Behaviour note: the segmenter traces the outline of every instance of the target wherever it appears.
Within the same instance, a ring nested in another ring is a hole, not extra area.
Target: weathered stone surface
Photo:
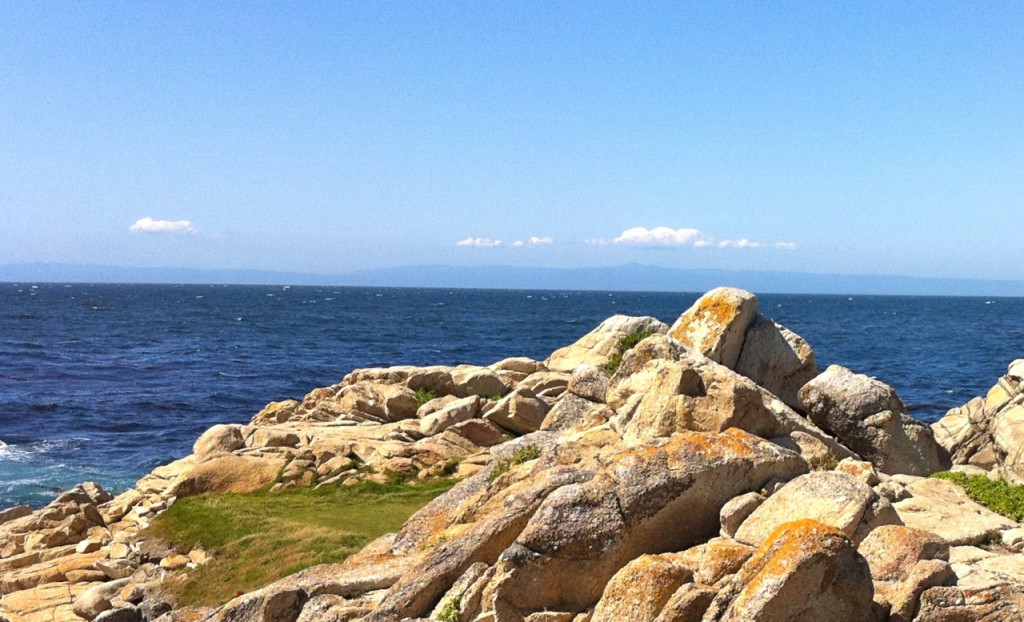
[[[665,605],[681,585],[692,580],[692,571],[684,565],[679,563],[677,554],[668,553],[659,555],[644,555],[628,563],[611,578],[593,612],[590,622],[620,622],[627,619],[633,622],[653,622]]]
[[[653,333],[663,334],[669,329],[666,324],[652,317],[633,317],[621,315],[616,315],[603,322],[596,328],[573,344],[555,351],[544,363],[549,370],[569,373],[582,364],[602,366],[620,352],[619,342],[629,334],[649,331]]]
[[[299,588],[284,589],[278,588],[272,589],[264,588],[233,599],[207,618],[207,622],[295,622],[308,598],[307,592]]]
[[[245,439],[241,426],[236,424],[221,424],[213,426],[204,432],[196,441],[193,446],[193,452],[196,457],[197,461],[202,461],[215,454],[232,452],[245,446]]]
[[[569,379],[567,387],[570,393],[593,402],[604,403],[609,384],[610,376],[603,368],[593,365],[583,364],[574,369]]]
[[[834,470],[838,472],[849,474],[854,476],[869,486],[874,486],[880,483],[878,475],[873,466],[870,462],[862,461],[851,458],[847,458],[839,462]]]
[[[29,515],[32,511],[30,506],[24,505],[20,505],[9,508],[0,511],[0,525],[9,521]]]
[[[737,494],[757,488],[772,477],[787,478],[806,469],[797,455],[737,429],[721,434],[686,433],[655,441],[617,456],[606,473],[589,482],[560,488],[548,497],[514,544],[500,556],[492,589],[496,612],[505,607],[520,611],[533,611],[547,608],[562,611],[582,611],[596,602],[609,578],[626,563],[644,553],[656,553],[682,549],[706,539],[718,531],[718,513],[722,505]]]
[[[459,435],[466,439],[471,443],[479,447],[490,447],[501,443],[505,441],[505,432],[500,428],[489,421],[478,419],[472,419],[454,425],[445,432]]]
[[[10,617],[11,622],[81,622],[82,618],[74,613],[72,603],[80,595],[97,584],[84,584],[70,585],[63,583],[47,583],[31,589],[4,594],[0,599],[0,616]]]
[[[813,472],[796,478],[770,497],[750,514],[734,535],[738,541],[755,546],[760,545],[783,524],[802,519],[809,519],[839,530],[848,537],[853,538],[860,534],[866,535],[869,530],[876,526],[897,522],[887,500],[882,499],[868,486],[851,475],[833,472]]]
[[[607,405],[594,402],[574,394],[569,394],[560,399],[548,412],[541,426],[541,430],[564,431],[589,429],[607,423],[615,413]]]
[[[285,463],[284,458],[258,458],[229,454],[221,456],[214,457],[196,466],[186,475],[179,479],[170,491],[173,496],[182,497],[212,492],[252,492],[273,482]]]
[[[547,414],[549,408],[548,404],[541,399],[537,398],[533,391],[521,384],[518,388],[485,411],[483,418],[510,432],[521,435],[530,433],[539,430]]]
[[[688,347],[727,367],[734,369],[740,357],[746,332],[757,316],[757,298],[752,293],[733,288],[724,287],[715,289],[703,295],[675,321],[669,330],[670,335]]]
[[[905,407],[892,387],[862,374],[856,374],[841,366],[832,365],[824,372],[806,384],[799,392],[800,403],[813,421],[863,457],[872,462],[879,471],[889,474],[902,473],[924,476],[948,468],[951,464],[946,451],[936,443],[930,429],[909,417]]]
[[[747,329],[741,353],[734,369],[766,389],[792,408],[800,409],[797,395],[800,388],[818,374],[814,351],[803,338],[784,327],[759,314]]]
[[[707,610],[710,606],[718,592],[716,589],[697,583],[688,583],[681,586],[665,605],[655,622],[685,622],[701,620]]]
[[[527,357],[510,357],[499,361],[489,366],[492,369],[499,371],[512,371],[529,375],[541,371],[546,371],[543,363]]]
[[[517,388],[526,389],[531,391],[539,397],[543,397],[554,398],[563,395],[568,385],[570,379],[570,375],[562,372],[548,371],[541,371],[530,375],[517,385]]]
[[[668,343],[665,337],[651,337],[626,354],[608,392],[608,404],[618,412],[612,423],[622,430],[623,438],[628,442],[637,442],[686,430],[721,431],[734,426],[766,439],[787,438],[791,441],[790,447],[803,455],[817,453],[832,457],[832,464],[852,454],[803,417],[747,378],[701,355],[689,353]]]
[[[461,399],[453,395],[447,395],[431,399],[420,406],[417,410],[416,417],[420,419],[437,412],[443,409],[450,404]]]
[[[871,617],[873,588],[867,564],[857,553],[850,539],[839,530],[811,520],[802,520],[782,525],[770,535],[724,589],[718,594],[704,618],[706,622],[730,621],[805,620],[842,620],[848,622],[870,621]]]
[[[104,611],[94,618],[95,622],[141,622],[143,619],[142,613],[137,607],[119,607]]]
[[[497,373],[487,368],[479,367],[466,367],[453,369],[451,374],[454,385],[453,393],[460,397],[467,397],[473,395],[486,399],[496,396],[503,396],[510,390]]]
[[[1000,531],[1017,526],[1013,522],[979,505],[969,498],[959,486],[947,480],[919,478],[908,479],[906,490],[913,496],[892,505],[906,526],[934,533],[951,545],[979,544],[997,538]]]
[[[480,398],[475,395],[453,401],[435,412],[420,418],[419,423],[420,431],[427,436],[433,436],[456,424],[476,417],[480,411]]]
[[[962,407],[951,409],[941,420],[931,425],[937,441],[951,453],[954,464],[977,466],[993,472],[1015,483],[1024,483],[1024,395],[1024,382],[1019,376],[1019,370],[999,378],[985,397],[976,397]],[[1011,363],[1011,371],[1020,369],[1022,358]]]
[[[997,580],[984,585],[980,585],[967,589],[951,586],[933,587],[924,591],[920,596],[918,612],[914,618],[915,622],[1014,622],[1024,619],[1024,586]]]
[[[901,582],[905,580],[914,564],[924,560],[949,560],[949,544],[933,533],[919,529],[898,525],[887,525],[876,528],[863,540],[858,548],[859,553],[864,556],[871,570],[872,577],[877,581],[894,581]]]
[[[343,378],[341,385],[352,385],[363,382],[382,384],[392,384],[403,385],[414,391],[421,389],[433,392],[439,396],[453,393],[453,385],[450,373],[451,367],[441,366],[417,367],[413,366],[393,366],[385,368],[366,368],[354,370]]]
[[[73,609],[75,614],[90,621],[104,611],[112,608],[111,601],[118,596],[120,592],[128,583],[128,578],[95,585],[83,592],[74,600]]]
[[[255,426],[264,425],[271,425],[285,422],[294,419],[300,410],[301,404],[299,401],[292,399],[276,402],[271,402],[251,419],[251,424]]]
[[[718,537],[710,539],[705,543],[689,549],[679,555],[678,561],[692,570],[695,583],[718,588],[741,568],[755,551],[754,547],[743,544],[729,538]]]
[[[749,492],[732,499],[724,505],[720,513],[720,535],[732,538],[742,524],[765,500],[764,496],[756,492]]]

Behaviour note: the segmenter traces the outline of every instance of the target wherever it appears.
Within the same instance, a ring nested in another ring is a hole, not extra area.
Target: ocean
[[[247,421],[269,401],[300,397],[313,388],[333,384],[354,368],[406,364],[488,364],[511,355],[544,359],[551,351],[574,341],[612,314],[651,315],[670,323],[700,294],[673,293],[326,287],[0,283],[0,509],[22,502],[41,507],[63,489],[87,479],[118,493],[154,467],[190,453],[195,438],[212,424]],[[915,417],[928,423],[991,387],[1012,359],[1024,357],[1024,298],[779,295],[759,295],[761,312],[802,335],[815,349],[820,368],[836,363],[879,378],[894,386]]]

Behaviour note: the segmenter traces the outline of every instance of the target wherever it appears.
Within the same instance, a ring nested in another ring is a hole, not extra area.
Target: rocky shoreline
[[[921,621],[1024,620],[1024,528],[972,501],[955,483],[927,476],[948,468],[1024,482],[1024,360],[1015,361],[986,397],[973,400],[930,427],[913,420],[891,386],[836,365],[820,372],[811,347],[798,335],[759,313],[754,294],[721,287],[703,296],[670,327],[654,318],[615,316],[543,361],[512,357],[487,366],[393,367],[355,370],[334,386],[315,389],[301,399],[269,404],[246,425],[214,425],[195,442],[192,455],[155,470],[116,498],[94,483],[81,484],[37,512],[24,507],[0,510],[0,618],[12,622],[266,621],[270,622],[435,620],[552,622],[782,620]],[[414,515],[399,532],[380,537],[343,563],[313,567],[212,609],[175,608],[160,588],[168,576],[206,562],[210,551],[177,552],[142,533],[156,515],[183,497],[209,493],[342,485],[397,476],[416,480],[451,474],[463,481]]]

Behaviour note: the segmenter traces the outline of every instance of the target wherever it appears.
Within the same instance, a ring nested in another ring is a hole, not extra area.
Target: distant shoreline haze
[[[1013,297],[1024,296],[1024,280],[1010,281],[877,275],[847,275],[806,273],[681,269],[638,264],[584,268],[543,268],[494,265],[474,266],[431,265],[394,267],[329,274],[237,269],[198,269],[127,267],[95,265],[29,263],[0,265],[0,282],[132,283],[154,284],[309,285],[395,287],[621,291],[655,291],[700,292],[726,285],[761,293],[859,295],[907,295]]]

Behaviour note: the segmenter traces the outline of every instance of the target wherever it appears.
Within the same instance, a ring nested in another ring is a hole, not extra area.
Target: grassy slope
[[[215,552],[215,558],[202,568],[182,572],[168,585],[179,606],[221,604],[240,591],[249,591],[312,565],[342,561],[377,536],[399,529],[408,517],[432,499],[454,486],[454,480],[441,480],[417,485],[361,483],[350,487],[332,487],[319,490],[295,489],[279,493],[219,494],[182,499],[158,517],[145,534],[168,541],[183,553],[197,546]]]

